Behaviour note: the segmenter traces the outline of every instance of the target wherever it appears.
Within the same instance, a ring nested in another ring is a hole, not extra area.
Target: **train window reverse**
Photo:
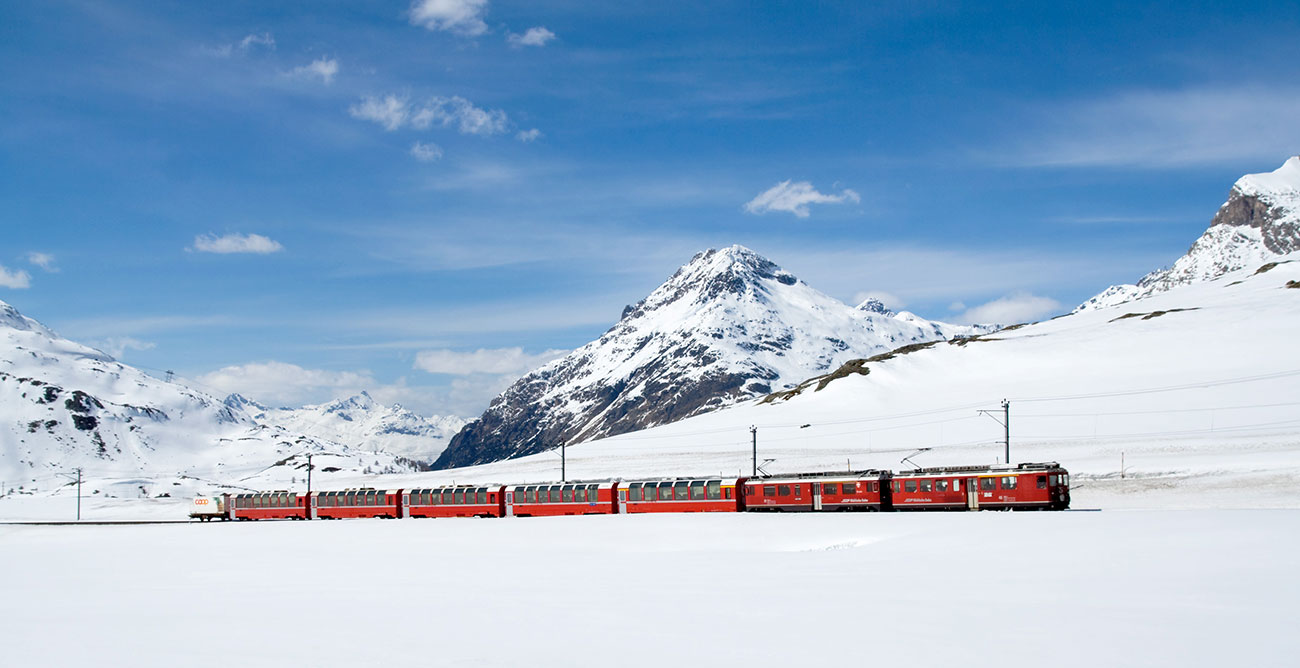
[[[986,491],[990,491],[995,489],[996,478],[980,478],[980,489]]]
[[[836,483],[826,483],[822,485],[822,494],[839,494],[839,485]]]
[[[775,486],[768,485],[763,487],[763,495],[766,497],[770,497],[775,496],[776,492]]]
[[[684,481],[683,482],[679,482],[674,485],[674,498],[677,500],[688,500],[689,496],[688,487],[689,483]]]
[[[553,503],[557,503],[561,501],[562,495],[562,489],[560,485],[555,485],[550,487],[550,501]]]
[[[673,494],[672,483],[668,482],[660,483],[658,490],[660,500],[672,500]]]
[[[948,491],[949,483],[947,480],[942,479],[935,481],[935,491],[944,492]]]
[[[708,481],[706,488],[706,494],[708,499],[713,500],[717,500],[721,498],[721,480],[715,480],[713,481]]]
[[[907,492],[916,492],[918,487],[916,480],[905,480],[904,483],[904,490]]]
[[[464,491],[459,489],[454,492],[454,504],[464,504]]]
[[[571,486],[565,486],[562,491],[562,497],[564,502],[573,502],[573,491]]]
[[[628,499],[631,501],[641,501],[641,489],[638,482],[628,488]]]
[[[585,503],[587,500],[587,490],[584,488],[579,488],[574,490],[574,502]]]
[[[790,495],[791,491],[789,485],[777,485],[777,494],[780,496],[786,496]]]
[[[1017,488],[1017,478],[1013,476],[1002,478],[1002,489],[1007,490],[1013,490]]]
[[[478,493],[478,503],[483,504],[488,503],[488,497],[487,499],[488,493],[484,490],[480,490]]]
[[[704,483],[705,482],[701,481],[699,482],[695,482],[690,485],[690,496],[691,500],[704,500],[706,497]]]
[[[919,490],[922,492],[928,492],[932,491],[932,481],[929,479],[923,479],[918,481],[919,483]]]
[[[1046,476],[1040,475],[1036,477],[1037,485],[1037,489],[1045,489],[1047,485],[1047,480]]]

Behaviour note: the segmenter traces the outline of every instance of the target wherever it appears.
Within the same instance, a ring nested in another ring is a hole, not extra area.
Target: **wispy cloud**
[[[58,273],[59,269],[55,265],[55,259],[53,255],[41,252],[32,251],[27,254],[27,261],[31,264],[39,267],[49,273]]]
[[[0,287],[15,289],[25,289],[30,287],[31,283],[31,277],[29,273],[23,270],[11,270],[0,264]]]
[[[487,10],[488,0],[413,0],[409,13],[410,22],[414,25],[422,26],[431,31],[445,31],[464,36],[472,37],[481,35],[487,32],[488,28],[483,18]]]
[[[224,393],[240,393],[267,404],[282,406],[298,406],[315,401],[322,401],[358,393],[381,385],[369,371],[336,371],[306,368],[290,363],[270,361],[228,366],[200,376],[196,380],[209,389]]]
[[[440,159],[443,155],[443,150],[437,144],[431,143],[424,143],[417,141],[412,146],[409,153],[417,160],[423,162],[432,162]]]
[[[425,104],[414,105],[405,97],[391,94],[380,97],[366,96],[349,108],[349,114],[355,118],[372,121],[391,131],[406,127],[421,130],[437,125],[443,127],[455,126],[461,134],[489,136],[506,132],[510,126],[508,116],[504,111],[481,108],[461,96],[446,97],[436,96],[429,99]]]
[[[200,235],[195,238],[193,246],[186,250],[220,254],[269,254],[283,250],[283,246],[279,243],[262,235],[254,234],[243,235],[236,232],[219,237],[214,235]]]
[[[293,69],[288,73],[292,76],[303,78],[318,78],[326,85],[332,83],[333,79],[339,70],[339,64],[336,59],[321,57],[306,65],[300,66]]]
[[[205,47],[200,50],[209,55],[223,58],[227,58],[237,54],[244,54],[258,48],[273,50],[277,47],[273,35],[269,32],[249,34],[235,43],[227,43],[212,47]]]
[[[521,131],[516,134],[516,139],[522,142],[529,143],[534,141],[541,137],[543,133],[538,129],[534,128],[525,131]]]
[[[844,187],[839,194],[825,194],[818,191],[807,181],[794,182],[789,179],[777,184],[745,204],[745,211],[756,214],[763,214],[772,211],[783,211],[791,213],[800,218],[805,218],[810,215],[809,204],[835,204],[849,202],[860,203],[860,196],[853,190]]]
[[[138,350],[142,351],[152,349],[156,347],[155,343],[141,340],[130,337],[115,337],[97,341],[92,341],[90,345],[108,354],[114,358],[119,359],[129,350]]]
[[[556,38],[555,33],[544,27],[539,26],[528,29],[524,34],[508,33],[507,40],[510,45],[516,48],[520,48],[528,46],[539,47],[545,46],[549,42]]]
[[[486,374],[520,376],[551,361],[562,357],[570,351],[564,350],[547,350],[538,354],[528,354],[518,347],[497,349],[482,349],[466,352],[445,349],[423,351],[417,354],[414,367],[432,373],[457,375]]]
[[[1017,292],[969,309],[954,318],[957,322],[1008,325],[1039,320],[1044,317],[1062,312],[1062,305],[1054,299],[1033,295],[1026,292]]]
[[[1300,88],[1283,86],[1205,87],[1176,90],[1140,90],[1046,107],[1015,129],[1017,139],[988,152],[989,161],[1021,166],[1174,168],[1248,161],[1272,164],[1300,151],[1300,123],[1295,122],[1300,104]]]

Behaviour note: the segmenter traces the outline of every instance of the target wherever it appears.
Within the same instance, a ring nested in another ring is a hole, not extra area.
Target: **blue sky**
[[[75,340],[92,343],[154,373],[169,370],[214,393],[236,390],[273,405],[321,401],[361,390],[427,413],[478,414],[495,392],[530,367],[591,340],[699,250],[739,243],[764,254],[824,292],[852,303],[871,293],[933,320],[1030,319],[1061,313],[1100,290],[1171,262],[1201,233],[1237,176],[1274,169],[1300,148],[1300,10],[1294,2],[1188,3],[1175,9],[1137,3],[761,2],[600,3],[437,0],[346,3],[49,2],[0,7],[0,298]]]

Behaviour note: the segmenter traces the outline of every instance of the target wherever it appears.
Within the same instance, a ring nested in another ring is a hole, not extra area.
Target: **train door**
[[[308,519],[313,520],[317,519],[317,495],[313,493],[308,495],[307,500],[307,513]]]
[[[400,507],[398,515],[399,518],[411,517],[410,508],[410,491],[403,491],[400,495]]]
[[[967,505],[967,510],[979,510],[979,487],[977,478],[967,478],[965,481]]]
[[[617,491],[617,514],[627,514],[627,488],[619,488]]]
[[[812,502],[812,509],[815,511],[822,511],[822,484],[815,482],[811,484]]]
[[[515,517],[514,508],[514,490],[507,487],[504,496],[504,516],[509,517]]]

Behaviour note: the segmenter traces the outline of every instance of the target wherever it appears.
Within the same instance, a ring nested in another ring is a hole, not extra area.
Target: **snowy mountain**
[[[1107,307],[1167,291],[1175,287],[1214,279],[1226,273],[1248,267],[1257,267],[1300,249],[1300,156],[1290,158],[1274,172],[1243,176],[1235,183],[1226,202],[1220,207],[1207,230],[1171,268],[1158,270],[1147,275],[1136,284],[1114,285],[1080,306],[1077,310]]]
[[[5,482],[3,492],[49,489],[67,484],[62,475],[79,468],[106,494],[135,496],[183,492],[197,479],[215,479],[254,487],[286,484],[305,477],[305,454],[317,454],[316,467],[334,472],[411,470],[411,464],[389,454],[341,445],[293,430],[259,423],[249,412],[249,404],[226,403],[179,383],[165,382],[119,362],[103,352],[63,338],[0,301],[0,476]]]
[[[750,249],[736,246],[700,253],[642,301],[625,309],[620,321],[597,340],[525,376],[495,399],[483,416],[465,426],[434,465],[443,468],[494,461],[558,447],[561,442],[574,443],[671,422],[785,388],[857,357],[865,357],[909,344],[976,334],[992,329],[931,322],[905,312],[896,315],[871,300],[854,309],[814,289]]]
[[[396,404],[384,407],[364,391],[357,395],[325,404],[305,406],[297,409],[283,408],[271,409],[234,393],[225,400],[226,405],[242,408],[259,421],[326,440],[353,445],[366,450],[376,449],[424,462],[431,462],[439,456],[449,441],[467,421],[455,416],[422,417]]]

